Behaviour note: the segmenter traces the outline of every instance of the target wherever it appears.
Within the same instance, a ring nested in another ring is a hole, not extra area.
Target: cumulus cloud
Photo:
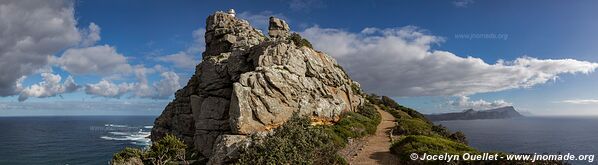
[[[77,44],[81,37],[76,25],[76,21],[74,18],[74,10],[72,2],[55,0],[53,1],[33,1],[11,0],[0,1],[0,39],[0,62],[0,96],[8,96],[18,94],[16,87],[16,83],[19,78],[29,75],[47,64],[47,57],[60,50]]]
[[[177,53],[164,56],[157,57],[156,60],[160,61],[172,63],[174,67],[187,70],[194,70],[196,65],[200,62],[199,57],[202,56],[198,54],[205,50],[205,30],[203,27],[192,32],[193,39],[193,43],[185,50]]]
[[[127,59],[125,56],[117,52],[116,48],[108,45],[99,45],[97,46],[78,48],[72,48],[67,50],[59,57],[51,57],[50,60],[52,64],[56,65],[72,74],[81,75],[103,75],[124,74],[132,72],[132,66],[128,64]]]
[[[490,102],[481,99],[479,100],[470,100],[470,98],[466,96],[461,96],[456,99],[452,101],[449,101],[448,104],[457,108],[464,109],[484,110],[498,108],[508,106],[512,106],[512,104],[503,100],[497,100]]]
[[[180,77],[175,73],[171,71],[162,71],[160,74],[161,79],[157,82],[150,84],[149,83],[146,76],[149,72],[153,72],[153,69],[141,68],[136,68],[135,72],[139,83],[136,84],[136,89],[134,95],[141,98],[162,99],[168,99],[172,95],[179,89],[181,88],[180,81],[179,82]]]
[[[201,28],[197,29],[192,32],[193,42],[190,47],[187,48],[186,52],[190,54],[200,53],[204,51],[205,49],[205,34],[206,30],[204,28]]]
[[[580,104],[587,105],[594,104],[598,104],[598,99],[573,99],[569,100],[565,100],[561,101],[562,103],[575,104]]]
[[[163,78],[161,80],[153,85],[156,90],[155,94],[151,96],[151,98],[158,99],[167,99],[172,95],[179,89],[181,88],[181,86],[179,82],[180,77],[175,73],[173,72],[164,72],[159,75]]]
[[[60,75],[48,73],[41,73],[42,81],[38,83],[25,88],[21,91],[18,99],[20,102],[24,101],[30,97],[36,97],[40,98],[51,97],[59,95],[64,93],[68,93],[73,92],[80,88],[80,86],[76,84],[72,76],[68,76],[61,84],[62,77]]]
[[[301,34],[310,40],[316,48],[325,52],[336,58],[341,65],[346,69],[351,77],[361,83],[367,91],[390,96],[467,96],[472,94],[499,91],[520,88],[526,88],[545,83],[551,80],[557,79],[559,75],[567,73],[572,74],[580,73],[587,74],[592,72],[598,67],[598,63],[568,59],[540,59],[524,56],[511,61],[501,60],[494,64],[485,63],[482,59],[473,57],[460,57],[450,52],[430,49],[432,45],[443,42],[443,38],[427,34],[418,28],[411,26],[400,28],[381,29],[373,28],[367,28],[358,33],[353,33],[337,29],[316,27],[305,29]]]
[[[162,61],[169,62],[173,63],[175,67],[185,69],[194,69],[195,67],[199,62],[199,60],[196,60],[194,56],[191,54],[186,53],[188,52],[179,52],[179,53],[158,57],[158,60]]]
[[[95,43],[101,39],[100,33],[101,29],[99,26],[92,22],[88,27],[88,29],[84,29],[83,28],[82,33],[84,36],[81,41],[81,45],[85,47],[94,45]]]
[[[87,84],[85,87],[85,92],[90,95],[103,97],[114,98],[119,98],[125,94],[130,93],[132,97],[146,98],[157,99],[167,99],[174,94],[177,90],[181,88],[180,77],[175,73],[171,71],[161,71],[160,75],[161,79],[158,81],[151,84],[149,82],[147,79],[147,75],[156,71],[155,69],[150,68],[146,68],[142,66],[136,66],[134,69],[135,77],[136,75],[137,82],[133,83],[127,83],[125,82],[117,84],[111,81],[107,80],[101,80],[100,82],[93,84]]]
[[[99,82],[94,84],[89,84],[85,85],[85,93],[90,95],[106,97],[115,98],[119,98],[126,93],[132,91],[135,87],[135,85],[131,83],[127,83],[115,84],[108,80],[103,79]]]

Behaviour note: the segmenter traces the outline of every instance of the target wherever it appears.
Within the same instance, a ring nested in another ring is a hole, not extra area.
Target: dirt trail
[[[390,142],[389,132],[395,125],[395,119],[392,115],[387,112],[377,108],[377,110],[381,115],[382,121],[378,126],[375,134],[367,138],[367,144],[363,148],[357,155],[357,156],[350,161],[350,164],[355,165],[362,165],[385,164],[383,165],[392,164],[398,164],[398,159],[393,155],[389,152]]]

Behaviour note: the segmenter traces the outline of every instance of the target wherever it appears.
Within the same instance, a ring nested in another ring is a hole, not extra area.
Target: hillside
[[[509,118],[524,117],[518,112],[517,112],[513,106],[508,106],[492,109],[486,110],[476,111],[472,109],[466,110],[462,112],[451,113],[439,114],[430,114],[424,116],[430,120],[435,121],[458,120],[464,120],[487,119],[502,119]]]
[[[388,97],[364,93],[357,82],[353,81],[333,58],[312,48],[310,43],[298,34],[292,33],[284,20],[270,17],[268,37],[250,26],[249,22],[235,17],[234,13],[217,12],[208,17],[206,23],[206,49],[201,63],[196,66],[196,70],[186,86],[176,92],[175,98],[155,121],[151,135],[152,145],[147,149],[126,148],[114,155],[111,164],[157,164],[238,164],[242,165],[265,164],[395,164],[399,162],[407,164],[424,164],[429,162],[411,161],[407,156],[412,153],[478,153],[467,144],[465,136],[462,132],[452,133],[445,128],[434,124],[417,111],[400,105]],[[354,155],[344,155],[339,153],[352,148],[362,151]],[[360,141],[368,144],[357,145]]]

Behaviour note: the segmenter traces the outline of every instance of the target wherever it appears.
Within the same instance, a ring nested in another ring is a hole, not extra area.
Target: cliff
[[[437,114],[433,114],[425,115],[429,120],[434,121],[457,120],[464,120],[487,119],[502,119],[507,118],[524,117],[520,113],[515,110],[513,106],[508,106],[504,107],[488,110],[476,111],[472,109],[466,110],[462,112],[453,113]]]
[[[290,33],[290,29],[284,20],[271,17],[268,38],[252,26],[245,20],[239,19],[230,14],[217,12],[207,18],[205,35],[206,49],[203,53],[202,62],[196,66],[195,74],[191,77],[186,86],[176,92],[174,100],[168,104],[160,116],[156,120],[150,137],[154,141],[168,134],[172,134],[182,139],[186,145],[207,157],[213,157],[209,162],[217,164],[231,154],[236,146],[253,134],[267,132],[287,121],[294,113],[311,117],[313,122],[326,123],[338,121],[342,112],[353,111],[364,102],[364,98],[353,90],[360,86],[350,79],[334,59],[324,53],[312,49],[307,42],[296,35]]]

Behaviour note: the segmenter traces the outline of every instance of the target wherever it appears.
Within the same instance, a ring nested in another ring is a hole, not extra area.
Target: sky
[[[594,20],[598,12],[598,1],[582,0],[575,3],[554,0],[506,1],[452,0],[363,1],[283,0],[261,1],[140,1],[57,0],[39,1],[6,0],[0,2],[0,116],[71,115],[159,115],[178,89],[186,85],[201,57],[204,46],[205,18],[216,11],[224,11],[232,8],[237,11],[237,17],[248,20],[252,25],[266,32],[269,16],[284,18],[293,30],[311,41],[315,48],[332,56],[346,69],[352,79],[358,81],[366,92],[389,96],[401,103],[424,113],[437,113],[454,112],[470,109],[483,110],[510,105],[527,114],[540,115],[568,115],[579,116],[598,115],[598,75],[595,71],[598,67],[598,21]]]

